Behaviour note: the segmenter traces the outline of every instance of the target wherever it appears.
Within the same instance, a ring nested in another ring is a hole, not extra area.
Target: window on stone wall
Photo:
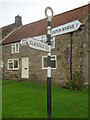
[[[4,66],[3,61],[2,59],[0,62],[0,67],[3,67]]]
[[[8,59],[8,63],[7,68],[9,70],[18,70],[19,68],[19,59],[17,58],[15,59]]]
[[[52,69],[56,69],[57,67],[57,62],[56,55],[52,55],[51,58],[51,67]],[[43,56],[42,59],[42,69],[47,69],[47,56]]]
[[[19,43],[15,43],[11,45],[12,47],[11,48],[11,52],[14,53],[19,53]]]

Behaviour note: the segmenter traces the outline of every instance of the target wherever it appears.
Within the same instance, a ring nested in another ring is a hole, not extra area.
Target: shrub
[[[74,89],[81,90],[83,87],[83,85],[81,77],[81,72],[77,71],[76,70],[74,74],[73,72],[72,78],[73,79],[66,82],[67,88],[72,89],[73,89],[76,90]]]

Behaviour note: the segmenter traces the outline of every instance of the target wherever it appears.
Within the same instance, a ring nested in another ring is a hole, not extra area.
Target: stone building
[[[47,73],[47,52],[30,48],[27,42],[23,45],[19,44],[21,40],[26,40],[30,38],[42,41],[42,40],[46,42],[47,26],[47,20],[45,19],[40,20],[26,25],[22,25],[20,16],[18,16],[18,20],[15,20],[17,24],[16,25],[18,26],[14,28],[13,31],[2,40],[2,72],[3,70],[2,75],[3,79],[10,79],[14,80],[15,79],[20,80],[24,80],[39,81],[44,82],[46,81]],[[83,79],[85,83],[88,83],[88,9],[88,5],[86,5],[61,14],[55,15],[52,19],[52,29],[57,28],[60,26],[65,25],[67,24],[78,20],[81,24],[79,28],[72,33],[72,72],[73,74],[76,70],[78,71],[82,74],[83,72]],[[57,84],[61,84],[70,79],[70,45],[71,33],[70,32],[63,34],[59,34],[53,37],[52,40],[52,54],[51,58],[52,74],[52,82],[56,83]],[[69,27],[64,27],[63,30],[69,29],[73,26],[67,26]],[[83,71],[82,73],[80,72]]]

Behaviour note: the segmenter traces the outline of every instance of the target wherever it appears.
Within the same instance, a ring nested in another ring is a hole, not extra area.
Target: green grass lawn
[[[21,81],[13,81],[9,80],[5,81],[4,79],[3,84],[2,93],[2,102],[3,100],[2,110],[3,118],[46,118],[47,116],[47,88],[46,84],[42,83],[36,83]],[[70,90],[61,88],[54,85],[52,85],[52,117],[55,118],[87,118],[88,116],[88,89],[85,89],[81,91]]]

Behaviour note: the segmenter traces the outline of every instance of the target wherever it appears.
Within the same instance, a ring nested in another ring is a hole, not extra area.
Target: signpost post
[[[47,19],[47,40],[45,35],[39,36],[38,36],[31,38],[22,39],[20,42],[21,45],[24,46],[28,44],[29,46],[29,47],[40,50],[48,52],[47,57],[47,117],[50,118],[51,118],[51,37],[55,37],[55,36],[67,33],[70,33],[71,37],[70,42],[70,78],[72,81],[72,35],[73,31],[79,30],[77,29],[80,27],[81,23],[77,20],[73,21],[57,27],[53,28],[51,32],[51,20],[53,16],[53,11],[51,7],[47,7],[45,10],[45,14]],[[48,9],[51,13],[51,15],[48,15]],[[46,40],[47,42],[49,44],[46,44]]]
[[[52,8],[48,7],[45,9],[45,14],[47,18],[47,36],[48,48],[49,46],[47,57],[48,55],[47,60],[47,117],[50,118],[51,118],[51,20],[53,16],[53,12]],[[47,12],[48,12],[48,9],[51,13],[51,16],[49,16]]]

